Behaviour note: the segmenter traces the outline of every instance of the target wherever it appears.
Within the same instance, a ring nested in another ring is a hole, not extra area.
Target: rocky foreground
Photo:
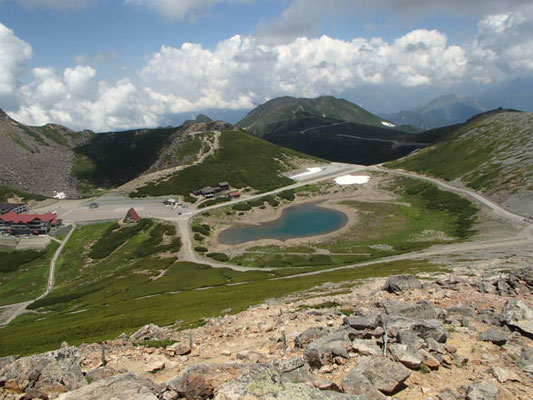
[[[251,308],[241,313],[211,319],[202,327],[188,332],[148,325],[129,337],[125,335],[105,343],[71,347],[66,344],[59,350],[24,358],[9,357],[0,359],[0,399],[133,400],[214,399],[221,400],[284,399],[288,400],[321,399],[401,399],[480,400],[533,398],[533,266],[527,266],[505,273],[492,270],[460,275],[443,274],[419,280],[411,276],[400,276],[366,281],[348,289],[337,285],[327,285],[315,290]]]

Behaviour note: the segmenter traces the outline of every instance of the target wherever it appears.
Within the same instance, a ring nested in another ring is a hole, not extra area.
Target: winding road
[[[323,274],[329,272],[410,259],[421,259],[434,256],[453,254],[459,254],[472,250],[482,250],[522,245],[533,244],[533,224],[529,222],[522,216],[505,209],[482,195],[470,189],[454,186],[438,179],[406,171],[389,169],[380,165],[368,166],[340,163],[332,163],[315,175],[310,175],[294,184],[268,192],[246,197],[232,201],[231,204],[249,201],[269,195],[277,194],[283,191],[297,188],[314,183],[328,180],[341,175],[371,171],[386,173],[418,179],[433,183],[442,189],[460,194],[468,197],[487,208],[494,214],[524,228],[521,233],[514,237],[495,240],[476,241],[463,243],[435,246],[422,251],[408,253],[355,264],[317,271],[308,272],[284,277],[272,278],[268,280],[291,279],[306,276]],[[160,198],[135,200],[118,198],[109,200],[108,207],[116,207],[109,211],[109,216],[105,212],[99,215],[91,214],[91,218],[87,218],[85,202],[72,203],[72,207],[66,210],[66,214],[80,217],[71,221],[72,228],[55,253],[50,263],[50,270],[46,289],[44,293],[35,300],[6,306],[0,307],[0,316],[4,321],[0,326],[8,324],[18,316],[22,314],[30,304],[47,296],[53,290],[55,283],[55,271],[56,263],[61,253],[74,231],[77,223],[110,219],[117,219],[123,216],[123,208],[115,206],[120,205],[127,207],[141,204],[146,207],[145,215],[166,220],[175,224],[182,239],[181,257],[185,261],[209,265],[214,268],[227,268],[242,272],[258,270],[263,271],[271,271],[277,268],[252,268],[214,262],[200,257],[194,252],[190,222],[196,215],[226,206],[230,203],[222,203],[201,209],[185,210],[179,215],[162,206]],[[57,203],[50,207],[61,207]]]

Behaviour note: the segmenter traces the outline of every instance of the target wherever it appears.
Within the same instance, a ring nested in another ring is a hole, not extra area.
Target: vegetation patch
[[[89,254],[90,258],[95,259],[102,259],[107,257],[128,240],[141,231],[150,227],[152,224],[151,220],[144,219],[135,225],[122,227],[117,223],[115,223],[109,227],[101,238],[93,245],[90,253]]]
[[[210,156],[200,164],[188,167],[174,174],[171,178],[151,183],[138,189],[136,193],[157,196],[175,194],[186,195],[205,186],[216,186],[219,181],[226,181],[236,188],[252,187],[261,192],[269,191],[293,183],[290,179],[279,174],[290,169],[291,158],[309,158],[308,156],[280,147],[241,131],[226,131],[221,134],[220,141],[220,149]]]

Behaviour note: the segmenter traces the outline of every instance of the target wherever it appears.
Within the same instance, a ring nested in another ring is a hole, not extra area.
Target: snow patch
[[[323,168],[315,167],[313,168],[307,168],[307,172],[302,173],[291,177],[292,178],[298,178],[310,175],[315,174],[323,170]]]
[[[335,182],[340,185],[366,184],[370,179],[370,177],[368,176],[361,176],[345,175],[339,177],[335,179]]]
[[[54,195],[53,198],[55,199],[57,199],[61,200],[66,199],[67,196],[66,195],[64,192],[58,192],[54,191]]]
[[[396,125],[390,122],[385,121],[381,121],[381,124],[388,127],[396,127]]]

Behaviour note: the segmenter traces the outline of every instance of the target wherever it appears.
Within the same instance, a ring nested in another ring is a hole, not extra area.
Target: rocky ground
[[[150,400],[199,399],[235,400],[240,399],[424,399],[455,400],[532,399],[533,389],[533,268],[528,259],[517,259],[510,268],[509,259],[499,263],[487,263],[485,269],[464,267],[431,276],[400,276],[339,285],[328,284],[303,293],[265,303],[242,312],[210,319],[200,328],[183,331],[149,325],[130,336],[125,335],[102,344],[90,344],[72,347],[65,344],[61,349],[32,357],[0,359],[0,400],[53,399],[69,400],[108,399]]]

